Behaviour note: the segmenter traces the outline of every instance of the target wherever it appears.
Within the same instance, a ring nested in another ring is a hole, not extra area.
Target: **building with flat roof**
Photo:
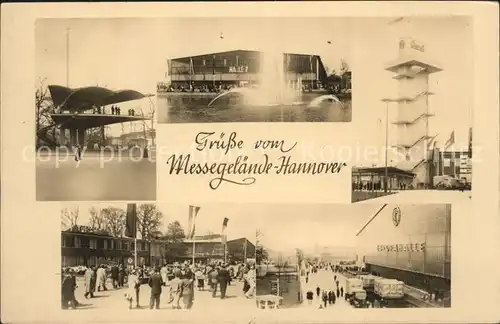
[[[227,262],[242,262],[246,260],[255,258],[255,245],[245,238],[241,238],[227,241],[226,250],[221,235],[210,235],[210,237],[197,237],[193,240],[187,240],[177,243],[167,244],[167,256],[168,262],[191,260],[193,259],[193,247],[195,251],[194,257],[196,261],[202,261],[206,262],[217,261],[224,261],[226,256],[225,253],[227,253]]]
[[[134,246],[135,242],[133,238],[121,237],[115,237],[103,232],[96,232],[85,226],[78,226],[66,231],[61,231],[61,259],[62,267],[81,266],[93,266],[106,263],[114,263],[126,265],[129,263],[129,259],[134,260]],[[137,262],[139,266],[146,265],[150,265],[150,242],[145,240],[137,239]]]
[[[260,51],[250,50],[233,50],[223,52],[203,54],[169,59],[166,78],[172,87],[189,89],[190,83],[195,87],[202,87],[213,88],[226,85],[237,86],[257,84],[261,81],[260,77],[266,66],[265,61],[270,59],[267,54]],[[327,83],[327,72],[320,56],[315,54],[283,53],[280,61],[275,68],[277,73],[284,72],[284,81],[292,86],[299,83],[314,88]]]

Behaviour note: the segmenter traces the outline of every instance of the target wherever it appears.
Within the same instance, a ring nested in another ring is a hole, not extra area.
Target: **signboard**
[[[407,54],[414,53],[424,53],[426,49],[424,44],[412,38],[408,37],[400,39],[399,44],[399,49],[400,53],[409,53]]]
[[[425,243],[412,243],[408,244],[391,244],[377,245],[377,251],[382,252],[424,252],[425,250]]]
[[[399,207],[397,207],[393,209],[393,211],[392,218],[394,226],[396,227],[400,224],[401,220],[401,211]]]
[[[128,260],[128,264],[133,264],[134,260],[132,258],[128,258],[127,262]]]
[[[241,66],[230,66],[229,69],[229,73],[247,73],[248,71],[248,65],[243,65]]]

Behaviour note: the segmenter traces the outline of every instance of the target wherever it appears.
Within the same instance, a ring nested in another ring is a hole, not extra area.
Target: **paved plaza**
[[[76,162],[73,156],[61,155],[38,155],[36,162],[36,200],[41,201],[81,201],[104,200],[112,201],[121,200],[156,200],[156,162],[152,159],[142,159],[126,156],[101,156],[97,153],[86,152],[80,162]]]
[[[323,302],[321,299],[321,295],[317,298],[316,292],[316,288],[319,286],[321,290],[336,291],[336,286],[334,278],[335,274],[339,283],[339,287],[344,287],[344,293],[345,291],[345,285],[346,277],[339,273],[335,273],[330,270],[325,270],[321,269],[316,273],[310,273],[308,283],[305,282],[305,277],[301,277],[301,285],[305,288],[303,289],[304,295],[304,299],[300,306],[303,308],[313,308],[317,309]],[[335,305],[327,305],[325,310],[334,311],[336,310],[354,308],[342,297],[336,299]],[[306,298],[306,294],[305,293],[310,290],[314,293],[312,304],[309,304]]]
[[[233,309],[237,309],[240,311],[252,310],[256,309],[255,298],[246,299],[242,290],[243,286],[243,281],[234,281],[227,287],[226,298],[222,300],[220,298],[220,289],[218,289],[216,297],[212,298],[212,293],[207,289],[204,291],[199,291],[195,289],[195,297],[192,310],[200,309],[213,311],[219,309],[222,311],[227,311]],[[93,298],[86,299],[84,296],[85,288],[83,278],[77,278],[77,283],[78,287],[75,292],[76,298],[81,305],[76,310],[87,310],[96,309],[109,311],[120,310],[128,310],[128,303],[123,295],[128,292],[128,288],[123,288],[113,289],[111,280],[107,279],[107,291],[95,292]],[[133,308],[131,311],[149,310],[150,292],[150,287],[146,284],[141,285],[139,301],[141,308]],[[172,308],[172,304],[168,304],[169,291],[169,287],[163,287],[160,302],[160,310],[174,311]]]

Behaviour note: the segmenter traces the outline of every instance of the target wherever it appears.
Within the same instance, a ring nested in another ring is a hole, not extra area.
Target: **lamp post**
[[[384,165],[385,163],[384,178],[384,193],[387,193],[388,189],[388,138],[389,128],[388,123],[389,107],[389,103],[391,102],[395,102],[395,99],[384,98],[383,97],[382,102],[384,102],[386,107],[385,112],[385,160]]]

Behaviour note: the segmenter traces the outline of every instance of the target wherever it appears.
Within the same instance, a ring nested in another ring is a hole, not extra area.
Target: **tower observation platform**
[[[397,167],[415,174],[414,182],[417,187],[429,183],[430,179],[429,167],[432,154],[429,154],[430,145],[437,134],[431,134],[429,130],[429,118],[434,115],[429,108],[429,96],[433,95],[429,88],[429,75],[442,71],[438,64],[430,59],[426,54],[426,46],[411,38],[400,38],[399,43],[399,54],[396,60],[387,64],[385,69],[396,74],[392,78],[398,81],[398,97],[391,99],[385,98],[381,101],[390,102],[397,104],[397,118],[393,123],[397,129],[397,142],[394,146],[405,159],[399,161]]]
[[[55,107],[55,112],[51,114],[52,123],[38,130],[37,135],[38,139],[48,144],[56,146],[69,144],[71,146],[79,145],[83,146],[86,142],[86,133],[88,129],[100,127],[104,130],[103,126],[114,124],[146,120],[151,120],[143,115],[136,116],[133,110],[123,113],[120,110],[119,104],[132,101],[144,99],[154,95],[148,94],[143,94],[134,90],[125,90],[115,91],[101,87],[93,86],[74,89],[56,85],[50,85],[48,88]],[[47,135],[48,130],[55,127],[59,128],[59,139],[51,139]],[[67,130],[69,130],[69,143],[65,143]]]

